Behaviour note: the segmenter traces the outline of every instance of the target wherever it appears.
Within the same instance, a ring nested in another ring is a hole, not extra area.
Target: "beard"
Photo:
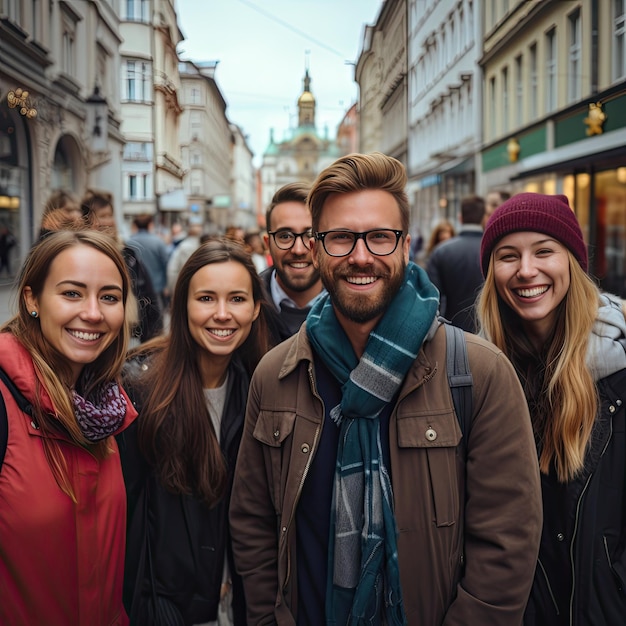
[[[320,277],[319,271],[313,268],[309,277],[302,277],[295,280],[290,276],[290,274],[281,267],[275,265],[274,267],[277,276],[280,280],[280,282],[283,286],[292,291],[298,293],[306,291],[316,284]]]
[[[386,271],[385,273],[375,272],[378,279],[383,281],[383,289],[375,295],[369,294],[347,293],[344,287],[344,279],[354,274],[354,272],[344,271],[339,267],[332,271],[320,265],[320,275],[323,283],[329,294],[333,306],[346,318],[356,323],[365,323],[382,315],[401,287],[404,279],[406,264],[403,259],[400,267],[394,272]]]

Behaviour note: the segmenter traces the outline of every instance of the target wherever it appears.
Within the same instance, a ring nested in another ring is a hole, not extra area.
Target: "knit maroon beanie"
[[[513,196],[498,207],[491,216],[485,228],[481,244],[481,265],[483,276],[486,276],[492,252],[497,242],[503,237],[514,232],[525,231],[544,233],[555,239],[569,249],[586,273],[588,266],[587,250],[579,223],[569,205],[567,197],[563,195],[547,195],[535,193],[521,193]]]

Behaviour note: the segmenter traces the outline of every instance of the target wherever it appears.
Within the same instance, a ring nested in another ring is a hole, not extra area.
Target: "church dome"
[[[299,98],[298,101],[299,104],[306,103],[314,103],[315,99],[313,95],[308,91],[304,91]]]

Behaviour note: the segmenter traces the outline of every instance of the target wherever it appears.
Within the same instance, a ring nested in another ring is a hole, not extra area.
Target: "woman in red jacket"
[[[13,626],[107,626],[128,624],[122,601],[126,499],[117,446],[112,435],[124,429],[137,415],[131,403],[117,382],[126,351],[129,331],[125,318],[130,281],[116,243],[106,235],[88,231],[65,231],[50,234],[33,247],[20,274],[18,314],[0,330],[0,366],[4,374],[0,389],[6,409],[4,458],[0,470],[0,623]]]

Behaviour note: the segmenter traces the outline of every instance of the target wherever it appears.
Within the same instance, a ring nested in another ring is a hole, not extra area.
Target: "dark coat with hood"
[[[245,626],[245,609],[241,579],[235,574],[228,523],[228,507],[236,458],[242,433],[249,377],[242,365],[235,358],[230,363],[225,405],[221,421],[220,446],[227,462],[228,484],[224,497],[211,508],[193,496],[173,494],[165,490],[139,451],[136,427],[125,432],[118,441],[128,496],[128,527],[124,598],[133,625],[149,626],[153,620],[146,617],[151,608],[151,588],[146,539],[146,531],[150,533],[150,554],[159,603],[176,616],[168,618],[168,626],[189,625],[216,620],[223,573],[224,558],[228,559],[233,587],[233,610],[235,626]],[[126,365],[125,376],[130,395],[138,405],[141,420],[141,399],[136,387],[128,382],[137,380],[137,371],[149,367],[149,363],[133,361]]]
[[[626,623],[626,341],[626,326],[618,299],[603,296],[604,305],[600,309],[588,352],[587,361],[596,380],[599,402],[599,408],[586,454],[583,472],[568,483],[558,483],[553,473],[541,476],[544,508],[544,523],[537,570],[524,622],[524,626],[614,626]],[[557,607],[558,597],[566,599]]]

